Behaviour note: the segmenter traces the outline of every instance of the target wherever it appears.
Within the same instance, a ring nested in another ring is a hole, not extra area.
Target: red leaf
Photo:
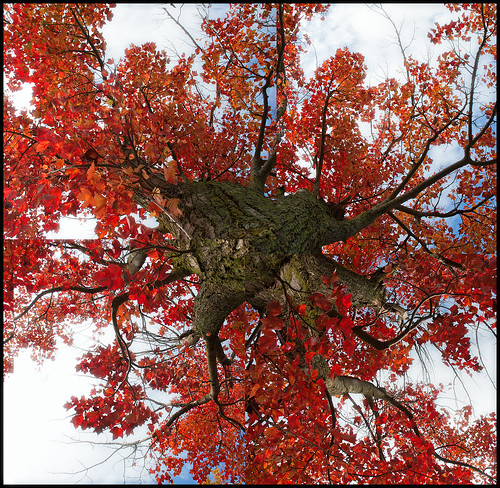
[[[328,312],[332,309],[333,305],[332,304],[323,294],[319,293],[314,293],[310,298],[313,304],[327,312]]]
[[[75,426],[76,427],[80,426],[84,420],[83,415],[79,414],[75,414],[71,420],[71,421]]]
[[[272,303],[268,303],[266,307],[267,310],[269,315],[276,316],[280,315],[282,313],[282,309],[281,305],[277,302],[270,302]]]
[[[106,268],[99,271],[94,275],[94,279],[102,286],[105,286],[112,290],[118,289],[123,287],[125,283],[122,274],[122,268],[115,264],[111,264]]]
[[[176,184],[177,182],[176,165],[176,161],[172,160],[167,163],[168,164],[163,166],[163,171],[165,179],[167,183]]]
[[[346,331],[350,331],[354,325],[354,322],[348,317],[344,317],[339,321],[339,325],[342,330],[346,332]]]
[[[92,425],[94,425],[100,417],[101,414],[99,412],[93,411],[95,412],[88,412],[86,420],[87,420],[87,424]]]
[[[89,148],[84,154],[82,158],[83,160],[88,162],[92,162],[96,160],[100,157],[96,150],[92,148]]]
[[[262,318],[261,321],[266,330],[281,330],[284,326],[285,325],[283,321],[280,317],[276,317],[272,315],[270,315]]]
[[[348,356],[352,356],[352,355],[354,352],[356,344],[355,344],[353,340],[349,339],[348,339],[343,342],[342,347],[344,351]]]
[[[113,435],[113,440],[118,438],[119,437],[123,437],[123,429],[117,426],[115,427],[113,427],[110,431]]]
[[[350,307],[351,306],[351,302],[350,298],[352,297],[352,294],[347,294],[342,297],[342,302],[344,306],[346,309]]]

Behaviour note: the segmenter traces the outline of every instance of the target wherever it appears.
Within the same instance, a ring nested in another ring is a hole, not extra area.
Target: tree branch
[[[372,223],[381,216],[405,202],[412,199],[435,183],[457,170],[470,164],[474,166],[484,166],[496,164],[496,159],[483,162],[473,162],[469,157],[465,157],[436,173],[413,188],[405,193],[394,198],[390,197],[366,211],[351,219],[333,224],[333,232],[328,234],[323,246],[341,240],[345,240],[358,232]]]
[[[180,27],[183,32],[188,36],[195,46],[200,52],[205,53],[204,49],[200,46],[190,33],[178,20],[174,18],[166,8],[163,8],[164,12],[168,15],[171,20],[175,22],[176,25]],[[199,11],[197,13],[201,14]]]
[[[464,269],[463,265],[430,250],[424,242],[417,236],[398,218],[389,210],[388,215],[411,237],[412,237],[421,245],[425,252],[442,262],[444,264],[451,267],[463,270]]]
[[[39,299],[48,294],[57,292],[66,291],[74,291],[91,294],[98,293],[107,289],[106,286],[91,288],[80,286],[74,287],[70,287],[60,286],[45,290],[39,293],[25,309],[19,315],[14,318],[14,320],[18,320],[24,316],[34,305]]]
[[[274,70],[271,67],[265,78],[265,82],[261,90],[263,99],[263,110],[261,116],[261,121],[259,131],[251,164],[249,183],[249,188],[254,189],[264,194],[264,182],[261,170],[265,162],[262,158],[262,151],[264,140],[268,114],[269,112],[269,103],[267,91],[270,85]]]
[[[78,26],[85,37],[91,48],[93,54],[97,60],[100,66],[102,72],[105,70],[105,65],[103,60],[99,52],[95,46],[87,30],[83,24],[83,21],[79,20],[72,7],[70,10]]]
[[[320,150],[318,159],[316,162],[316,178],[315,176],[313,195],[319,198],[319,187],[322,170],[323,163],[324,159],[325,148],[326,132],[327,129],[326,120],[328,105],[330,99],[334,92],[329,91],[326,97],[322,112],[322,124],[321,129]]]
[[[177,419],[193,408],[207,403],[212,400],[211,394],[210,393],[202,397],[185,405],[178,411],[173,414],[166,423],[165,426],[168,427],[174,423]]]
[[[273,149],[266,161],[262,157],[262,147],[263,147],[269,109],[269,99],[267,91],[271,84],[273,77],[277,80],[276,86],[278,86],[278,80],[284,85],[286,77],[284,59],[285,48],[286,44],[284,26],[283,6],[279,3],[277,17],[277,59],[275,67],[271,67],[265,78],[265,82],[262,89],[263,103],[263,111],[255,150],[251,165],[249,187],[258,191],[264,194],[265,183],[269,175],[276,164],[277,156],[277,148],[281,140],[283,133],[279,131],[276,135]],[[285,97],[283,103],[280,107],[276,106],[276,122],[282,117],[286,110],[286,99]],[[277,89],[275,103],[278,104]]]
[[[457,207],[452,210],[447,212],[431,211],[419,211],[403,205],[398,205],[393,208],[399,211],[413,216],[419,219],[423,217],[432,217],[447,218],[452,217],[458,215],[463,215],[467,213],[474,212],[478,208],[496,196],[492,194],[490,194],[480,201],[480,202],[468,209],[460,209]]]

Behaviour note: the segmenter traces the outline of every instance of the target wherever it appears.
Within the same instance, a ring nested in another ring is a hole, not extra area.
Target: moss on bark
[[[228,314],[244,302],[259,304],[279,292],[276,287],[270,292],[279,277],[295,290],[311,293],[321,287],[321,275],[331,275],[336,268],[342,280],[357,291],[353,296],[373,302],[378,292],[365,285],[367,281],[342,267],[335,268],[335,263],[321,255],[321,246],[328,242],[342,239],[348,227],[346,222],[336,220],[325,203],[304,189],[274,202],[260,193],[232,182],[207,181],[180,184],[176,195],[179,211],[171,228],[181,225],[183,232],[176,232],[180,247],[186,254],[176,259],[176,266],[200,275],[201,286],[194,305],[193,326],[201,336],[206,337],[217,334]],[[168,227],[168,217],[161,220]]]

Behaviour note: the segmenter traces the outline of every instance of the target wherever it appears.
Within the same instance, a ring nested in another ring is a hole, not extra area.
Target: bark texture
[[[385,291],[382,281],[359,275],[321,253],[322,246],[345,239],[373,220],[373,216],[338,221],[331,207],[305,189],[273,201],[260,192],[232,182],[201,181],[181,184],[173,188],[164,185],[164,196],[177,202],[175,216],[165,215],[160,218],[162,228],[175,236],[177,248],[183,252],[181,256],[174,259],[174,266],[184,274],[197,274],[200,279],[200,287],[194,302],[192,322],[194,333],[206,341],[208,366],[211,384],[211,396],[216,402],[219,391],[216,362],[228,363],[217,336],[227,316],[245,301],[264,314],[266,304],[276,301],[286,310],[290,305],[289,301],[305,303],[313,292],[330,296],[331,290],[322,279],[336,273],[338,279],[352,295],[351,302],[356,307],[368,306],[382,308],[385,303]],[[346,377],[331,378],[327,359],[319,354],[313,358],[312,365],[324,380],[331,396],[357,391],[372,397],[387,398],[387,394],[369,383]],[[300,355],[300,366],[305,369],[303,345],[298,341],[292,356]],[[359,331],[358,337],[365,340],[370,337],[365,331]],[[337,313],[333,303],[331,314]],[[310,334],[318,333],[311,328]]]
[[[352,303],[357,306],[382,306],[384,302],[384,290],[382,285],[357,274],[322,254],[321,247],[329,243],[344,239],[353,231],[352,221],[337,220],[330,207],[305,189],[273,201],[260,192],[232,182],[201,181],[181,184],[174,187],[163,185],[164,196],[168,199],[175,198],[178,211],[175,218],[167,214],[160,218],[162,227],[176,237],[177,247],[184,253],[173,261],[184,272],[198,275],[201,283],[199,292],[195,299],[193,315],[193,328],[203,338],[217,335],[227,315],[246,301],[261,310],[268,301],[283,301],[282,281],[287,283],[290,295],[299,300],[314,292],[329,293],[321,278],[336,272],[340,280],[352,294]]]

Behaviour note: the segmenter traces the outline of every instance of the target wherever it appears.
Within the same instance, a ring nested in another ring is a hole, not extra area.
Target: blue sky
[[[67,443],[67,436],[77,439],[102,441],[103,437],[73,429],[68,412],[62,407],[72,395],[88,394],[93,381],[75,372],[75,358],[80,356],[90,338],[86,324],[77,324],[78,334],[77,347],[70,348],[64,347],[54,362],[48,362],[40,371],[36,371],[27,354],[22,354],[15,364],[15,373],[4,383],[4,483],[69,483],[74,484],[103,483],[116,484],[137,482],[139,476],[145,483],[147,470],[127,466],[125,470],[119,454],[86,474],[62,475],[57,473],[73,473],[108,458],[110,452],[108,448],[79,443]],[[306,74],[311,75],[315,68],[340,47],[348,46],[351,50],[363,53],[368,70],[367,82],[378,83],[388,75],[397,77],[402,65],[399,47],[395,45],[392,28],[388,21],[363,4],[338,4],[333,6],[325,22],[314,21],[306,28],[314,47],[304,62]],[[118,60],[129,43],[139,44],[154,40],[158,47],[171,53],[191,50],[188,40],[179,28],[169,21],[159,4],[118,4],[113,22],[104,28],[104,34],[108,44],[107,57]],[[426,55],[429,45],[426,35],[434,20],[442,23],[448,16],[448,10],[441,4],[389,4],[385,6],[398,27],[403,23],[404,39],[407,43],[413,38],[411,49],[417,55]],[[93,222],[81,223],[69,220],[62,228],[60,238],[92,237]],[[172,13],[182,13],[181,20],[187,29],[196,34],[196,4],[191,4],[171,9]],[[482,411],[490,411],[495,408],[495,398],[483,396],[486,386],[471,386],[481,400],[477,407]],[[16,94],[17,104],[26,104],[26,94]],[[189,482],[190,477],[186,474],[176,482]],[[111,332],[101,340],[111,342],[113,337]],[[217,4],[214,8],[223,9],[223,4]]]

